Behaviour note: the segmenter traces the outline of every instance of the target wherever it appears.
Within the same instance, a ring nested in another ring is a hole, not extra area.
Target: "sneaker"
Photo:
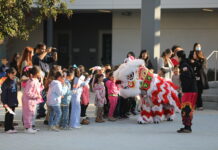
[[[5,133],[9,134],[13,134],[14,133],[13,130],[7,130],[9,131],[5,131]]]
[[[37,131],[32,129],[33,128],[29,128],[25,130],[25,133],[33,134],[37,133]]]
[[[78,129],[82,128],[80,127],[82,126],[77,126],[72,128]]]
[[[17,133],[17,130],[13,129],[15,130],[12,130],[13,133]]]
[[[81,122],[82,125],[88,125],[90,123],[89,120],[85,119],[84,118]]]
[[[106,122],[102,119],[100,119],[96,118],[95,122],[100,123]]]
[[[176,131],[179,133],[191,133],[193,131],[190,129],[182,128],[179,130]]]
[[[32,128],[33,130],[40,131],[40,129],[36,128]]]
[[[57,132],[59,132],[61,130],[59,129],[55,126],[51,126],[50,129],[51,130]]]
[[[38,115],[37,114],[36,119],[38,119],[46,117],[46,114],[40,114],[42,115]]]
[[[60,130],[69,130],[69,128],[67,127],[60,127]]]
[[[111,121],[116,121],[116,118],[112,117],[108,117],[108,120]]]
[[[198,109],[197,107],[197,110],[202,111],[205,109],[203,107],[199,107]]]
[[[44,120],[44,125],[48,125],[48,120]]]

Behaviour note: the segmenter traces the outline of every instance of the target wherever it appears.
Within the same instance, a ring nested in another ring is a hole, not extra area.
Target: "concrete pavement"
[[[163,122],[159,124],[154,124],[140,125],[136,123],[137,116],[131,116],[131,118],[126,120],[120,120],[116,122],[109,122],[98,124],[94,122],[94,106],[92,105],[88,109],[88,114],[91,119],[91,124],[87,126],[82,126],[82,128],[58,132],[48,131],[47,126],[43,125],[43,120],[37,120],[37,127],[41,129],[36,135],[25,134],[23,131],[23,127],[21,121],[21,108],[19,107],[16,112],[18,112],[14,120],[19,123],[18,129],[19,133],[10,135],[3,132],[3,128],[0,128],[0,150],[8,150],[12,149],[21,150],[62,150],[60,149],[69,150],[139,150],[208,150],[218,150],[218,111],[212,110],[197,111],[194,116],[193,133],[189,134],[179,134],[175,131],[181,127],[181,119],[179,113],[177,119],[173,122]],[[0,121],[4,119],[4,112],[1,106],[0,111]]]

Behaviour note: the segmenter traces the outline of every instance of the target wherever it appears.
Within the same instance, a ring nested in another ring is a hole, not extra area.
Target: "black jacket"
[[[203,60],[196,60],[192,63],[191,64],[191,65],[194,71],[196,79],[199,84],[198,85],[198,89],[202,90],[204,89],[208,89],[209,87],[208,83],[208,79],[205,71],[205,61]]]
[[[180,62],[180,78],[181,82],[182,92],[197,92],[197,83],[196,81],[194,72],[191,66],[189,65],[188,60],[184,60]]]
[[[154,68],[150,59],[149,58],[143,61],[145,61],[145,66],[149,69],[154,69]]]
[[[1,90],[2,88],[1,100],[3,104],[6,104],[10,107],[16,107],[18,106],[17,91],[17,85],[16,81],[12,80],[9,78],[7,78],[2,85]]]

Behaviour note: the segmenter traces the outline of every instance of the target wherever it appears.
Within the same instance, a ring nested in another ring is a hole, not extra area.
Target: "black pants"
[[[119,96],[118,99],[117,103],[113,116],[115,117],[119,117],[120,116],[120,112],[121,100]]]
[[[87,105],[81,104],[81,117],[86,117],[86,111],[89,104]]]
[[[46,109],[44,107],[46,102],[41,102],[43,103],[38,104],[38,108],[37,113],[38,116],[45,116],[46,115],[45,111],[46,113]]]
[[[128,105],[128,111],[131,112],[135,112],[136,104],[135,97],[130,97],[132,98],[128,98],[128,103],[129,107]]]
[[[198,81],[197,83],[198,89],[198,95],[196,103],[196,107],[199,108],[199,107],[203,107],[202,95],[203,91],[203,86],[201,82],[202,81]]]
[[[107,104],[104,104],[104,116],[108,116],[109,110],[109,102],[108,98],[106,98],[107,100]]]
[[[14,116],[15,115],[11,114],[6,110],[5,119],[4,125],[5,127],[5,131],[12,130],[14,130],[13,124]],[[15,107],[9,107],[14,111],[15,111]]]
[[[120,115],[121,117],[125,116],[128,111],[129,106],[128,105],[128,99],[122,98],[124,97],[119,97],[120,101]]]
[[[44,89],[41,94],[44,101],[45,102],[40,103],[38,106],[37,115],[40,116],[45,116],[46,114],[46,112],[45,114],[46,110],[44,106],[45,106],[47,99],[46,94],[46,90]]]

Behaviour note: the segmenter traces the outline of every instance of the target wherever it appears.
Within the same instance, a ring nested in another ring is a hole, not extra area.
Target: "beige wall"
[[[138,51],[139,54],[140,46],[140,22],[139,13],[137,12],[133,12],[131,16],[125,16],[123,15],[119,12],[115,12],[114,14],[113,12],[112,29],[112,62],[114,65],[119,64],[123,62],[126,56],[129,51]]]
[[[40,25],[36,30],[31,33],[30,32],[30,36],[29,40],[25,41],[18,39],[14,39],[8,40],[7,44],[6,45],[6,57],[10,60],[13,55],[13,54],[17,52],[22,53],[23,49],[27,46],[35,47],[37,43],[42,42],[43,42],[43,25]]]
[[[168,12],[162,12],[161,29],[161,50],[172,47],[172,45],[177,44],[181,45],[187,52],[192,48],[194,43],[197,42],[201,43],[203,47],[203,50],[206,56],[210,54],[212,50],[218,49],[218,13],[214,12],[215,13],[201,12],[179,12],[172,11]],[[137,56],[139,55],[140,47],[140,16],[138,12],[133,12],[131,16],[122,16],[120,12],[114,12],[113,15],[113,64],[117,64],[121,63],[129,50],[134,50]],[[212,62],[209,62],[211,68]]]

